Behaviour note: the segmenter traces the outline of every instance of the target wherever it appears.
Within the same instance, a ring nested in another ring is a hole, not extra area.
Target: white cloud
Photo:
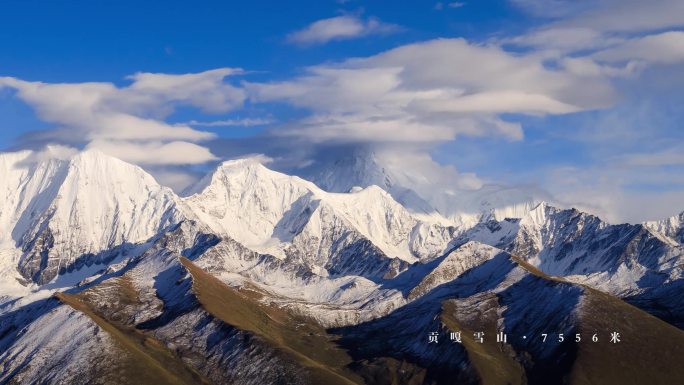
[[[522,91],[487,91],[474,94],[466,95],[455,98],[448,98],[431,100],[427,101],[423,100],[414,103],[413,106],[421,109],[427,112],[456,112],[511,113],[544,114],[544,113],[557,114],[561,114],[579,111],[581,109],[570,104],[564,103],[542,94],[535,94]]]
[[[394,33],[402,29],[396,25],[382,22],[376,18],[371,17],[364,19],[360,17],[352,15],[343,15],[340,16],[319,20],[302,29],[289,34],[287,38],[288,42],[301,45],[308,45],[323,44],[335,40],[340,40],[351,39],[369,35]]]
[[[222,82],[226,77],[242,73],[242,70],[233,68],[221,68],[198,73],[176,75],[152,73],[138,73],[129,77],[134,83],[125,89],[127,96],[138,106],[165,104],[182,104],[196,107],[210,113],[219,113],[231,110],[241,106],[245,98],[243,90]]]
[[[550,69],[545,66],[544,59],[534,54],[521,54],[508,52],[496,45],[486,46],[472,44],[463,39],[438,39],[422,43],[403,46],[372,57],[367,60],[367,65],[381,67],[391,66],[401,68],[402,86],[406,88],[429,89],[449,88],[456,91],[463,90],[465,95],[489,91],[517,91],[528,93],[545,95],[554,100],[581,108],[593,108],[610,105],[614,96],[609,80],[598,77],[579,77],[559,69]]]
[[[536,28],[520,36],[507,37],[500,40],[504,43],[536,50],[538,54],[566,59],[568,54],[575,53],[573,57],[585,57],[595,52],[606,51],[595,57],[615,61],[624,60],[641,60],[644,56],[661,58],[670,62],[680,60],[681,54],[681,38],[676,31],[667,31],[684,27],[684,3],[680,0],[658,0],[652,1],[630,0],[599,0],[591,2],[580,2],[568,0],[509,0],[534,14],[552,17],[559,19]],[[668,54],[668,50],[676,51]]]
[[[41,120],[58,125],[58,129],[36,135],[50,141],[71,143],[96,147],[110,154],[131,162],[145,164],[199,164],[215,159],[208,150],[194,143],[211,139],[216,136],[209,132],[197,130],[183,124],[171,125],[162,120],[178,106],[192,106],[208,112],[225,112],[241,106],[245,98],[244,91],[223,81],[224,77],[241,72],[235,69],[224,68],[193,74],[178,75],[141,73],[131,76],[132,84],[125,87],[117,87],[111,83],[71,83],[54,84],[39,82],[32,82],[6,77],[0,78],[0,87],[16,89],[16,96],[34,108]]]
[[[509,2],[526,12],[534,16],[549,18],[558,18],[570,15],[588,7],[587,2],[582,2],[574,0],[509,0]]]
[[[451,8],[460,8],[466,5],[466,3],[464,2],[451,2],[445,3],[441,2],[437,2],[434,6],[435,11],[436,10],[442,10],[446,7]]]
[[[618,43],[623,39],[615,37],[608,38],[600,31],[591,28],[575,27],[543,27],[545,28],[536,29],[519,36],[510,37],[503,39],[503,43],[526,47],[545,50],[552,50],[559,53],[573,52],[581,50],[600,48]]]
[[[684,3],[680,0],[599,0],[587,1],[565,0],[508,0],[513,4],[535,16],[546,17],[558,20],[553,23],[554,27],[587,28],[604,32],[641,32],[684,26]]]
[[[315,141],[408,142],[439,142],[452,140],[459,135],[479,136],[494,135],[512,139],[523,138],[520,124],[503,120],[497,115],[505,113],[517,113],[537,115],[565,113],[608,106],[614,99],[613,88],[603,74],[580,74],[562,69],[546,69],[542,57],[509,53],[497,46],[473,45],[462,39],[439,39],[400,47],[366,58],[351,59],[340,63],[311,67],[305,76],[286,81],[261,84],[250,83],[244,84],[253,100],[263,102],[282,101],[311,111],[311,115],[284,128],[280,134],[303,136]]]
[[[613,161],[585,167],[566,166],[551,170],[547,176],[547,185],[555,198],[570,206],[594,213],[613,223],[637,223],[648,220],[664,219],[680,212],[684,206],[684,178],[679,174],[666,171],[656,167],[635,167],[633,165]],[[653,186],[674,185],[667,190],[648,188],[629,188],[636,185]]]
[[[635,38],[629,40],[620,45],[600,51],[592,56],[599,61],[614,62],[620,62],[643,61],[648,63],[667,64],[674,64],[684,62],[684,32],[680,31],[672,31],[664,33]]]
[[[590,70],[593,74],[599,72],[611,76],[622,76],[631,74],[651,64],[674,64],[684,61],[684,31],[672,31],[635,37],[622,36],[585,28],[542,28],[521,36],[505,39],[501,42],[511,45],[535,49],[539,55],[556,60],[562,65],[588,74]]]
[[[157,182],[163,186],[169,187],[177,192],[181,192],[192,186],[202,176],[195,175],[194,173],[190,173],[183,169],[174,168],[170,170],[164,167],[160,168],[151,167],[147,166],[146,169],[157,181]]]
[[[452,141],[459,135],[482,136],[489,134],[516,140],[522,138],[522,130],[520,124],[507,122],[493,116],[439,118],[420,121],[407,114],[401,114],[397,116],[339,115],[315,116],[301,120],[281,130],[274,131],[274,135],[304,138],[309,141],[320,143],[328,142],[337,143],[433,143]]]
[[[275,122],[272,118],[244,118],[242,119],[228,119],[212,121],[200,121],[192,120],[184,124],[189,126],[202,127],[221,127],[240,126],[244,127],[259,126],[271,124]]]
[[[453,165],[442,165],[434,161],[429,154],[422,150],[412,147],[403,146],[399,152],[396,147],[379,147],[374,153],[384,166],[390,169],[400,185],[412,187],[423,196],[428,196],[446,193],[452,194],[459,190],[475,190],[481,188],[485,182],[472,173],[459,173]]]
[[[626,154],[618,158],[628,165],[640,167],[641,166],[651,167],[668,166],[684,166],[684,145],[673,146],[663,149],[646,153],[636,153]]]
[[[149,142],[139,143],[127,141],[108,140],[98,139],[90,142],[87,147],[99,150],[115,157],[132,163],[144,165],[168,165],[201,164],[218,159],[207,148],[191,143],[179,141],[167,142]]]
[[[73,147],[56,144],[45,145],[44,147],[34,151],[31,151],[30,155],[24,160],[24,163],[30,164],[44,161],[52,159],[65,160],[69,160],[79,152],[79,150]]]
[[[680,0],[652,0],[648,1],[638,0],[599,0],[594,2],[587,2],[574,8],[574,14],[557,23],[561,26],[585,27],[608,32],[643,32],[684,26],[684,3]]]

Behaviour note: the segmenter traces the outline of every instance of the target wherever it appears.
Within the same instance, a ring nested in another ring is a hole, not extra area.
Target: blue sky
[[[330,1],[248,2],[202,1],[190,7],[187,1],[144,2],[124,1],[85,1],[51,2],[29,0],[5,2],[2,6],[0,29],[4,49],[1,56],[3,69],[9,76],[53,82],[60,81],[77,82],[99,80],[122,82],[123,77],[136,72],[186,73],[227,66],[267,72],[269,77],[284,77],[297,72],[304,66],[355,56],[366,56],[406,43],[447,36],[459,36],[481,38],[497,32],[503,23],[515,26],[522,12],[503,1],[489,1],[475,2],[467,7],[436,11],[433,3],[421,1],[392,2],[372,1],[352,1],[341,3]],[[402,26],[403,32],[372,39],[354,39],[304,50],[285,43],[286,35],[315,21],[346,13],[379,17],[384,21]]]
[[[40,1],[15,1],[3,5],[0,17],[0,40],[4,49],[0,53],[1,75],[46,82],[79,82],[104,81],[125,86],[125,77],[136,72],[190,73],[223,67],[239,67],[252,72],[243,78],[250,80],[286,79],[300,73],[307,66],[359,56],[368,56],[405,44],[443,37],[460,36],[481,39],[502,32],[501,25],[523,27],[524,12],[505,1],[479,1],[466,7],[435,10],[435,3],[421,1],[389,2],[333,1],[247,2],[204,1],[195,6],[188,6],[187,1],[172,1],[167,2],[91,1],[50,2]],[[401,26],[399,32],[362,39],[350,39],[309,47],[287,44],[287,35],[318,20],[344,14],[381,17],[383,21]],[[3,146],[10,146],[18,133],[51,126],[33,118],[30,108],[20,101],[4,98],[0,107],[5,122],[0,139]],[[233,135],[236,130],[214,129],[220,135]]]
[[[386,157],[426,160],[420,172],[463,188],[477,188],[486,183],[531,184],[550,192],[558,201],[590,210],[614,221],[639,221],[673,215],[684,209],[684,91],[684,7],[681,1],[598,0],[582,2],[559,0],[520,0],[443,2],[411,1],[396,2],[351,0],[346,1],[234,2],[217,1],[187,2],[72,1],[68,2],[9,1],[0,6],[0,148],[10,150],[58,144],[66,154],[74,148],[94,147],[145,167],[164,183],[180,188],[222,158],[261,153],[294,170],[316,161],[317,152],[360,146],[384,153]]]

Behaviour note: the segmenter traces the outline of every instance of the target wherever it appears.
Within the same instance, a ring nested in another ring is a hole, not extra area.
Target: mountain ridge
[[[305,179],[271,170],[253,159],[225,161],[201,180],[190,195],[179,196],[141,169],[93,150],[65,159],[31,159],[31,152],[0,155],[0,190],[8,197],[0,207],[0,225],[13,229],[0,245],[0,381],[38,378],[45,368],[21,365],[26,359],[49,363],[53,356],[65,382],[72,368],[83,368],[89,354],[97,358],[97,341],[114,353],[117,339],[135,347],[138,340],[125,339],[126,333],[156,341],[193,371],[213,382],[259,383],[240,375],[241,367],[253,374],[261,364],[269,380],[305,378],[310,383],[335,372],[355,381],[376,382],[384,364],[403,369],[402,380],[447,383],[456,376],[466,383],[478,383],[497,360],[476,358],[497,353],[488,346],[465,345],[448,355],[444,347],[431,350],[425,339],[428,332],[460,328],[474,332],[480,316],[488,330],[497,327],[517,336],[527,327],[540,331],[539,320],[557,321],[567,334],[578,328],[578,311],[592,318],[595,311],[582,303],[592,289],[605,294],[595,303],[623,299],[644,311],[661,318],[653,324],[664,331],[662,320],[684,329],[684,303],[675,295],[684,285],[684,248],[671,233],[673,227],[644,224],[610,224],[593,215],[540,202],[519,217],[498,219],[485,211],[472,226],[436,214],[409,210],[378,185],[340,193],[326,191]],[[564,365],[563,373],[572,373],[574,348],[567,345],[541,347],[534,344],[512,343],[505,347],[512,360],[507,367],[531,383],[557,378],[547,371],[555,365]],[[351,357],[347,365],[317,368],[311,378],[311,361],[282,347],[281,332],[291,336],[310,327]],[[268,321],[254,326],[209,303],[234,290],[248,296],[244,305],[264,310],[257,318],[306,319],[300,326]],[[71,364],[59,347],[67,333],[105,333],[92,343],[82,337]],[[200,277],[216,290],[198,292],[192,277]],[[77,319],[75,331],[65,330],[69,317]],[[45,329],[34,343],[30,336],[40,328]],[[357,349],[364,337],[374,345]],[[107,358],[117,365],[132,364]]]

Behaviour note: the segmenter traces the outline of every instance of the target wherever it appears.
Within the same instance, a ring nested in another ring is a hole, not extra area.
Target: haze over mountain
[[[453,221],[467,225],[471,225],[485,216],[490,216],[499,220],[509,217],[519,217],[543,201],[553,200],[550,194],[532,186],[509,186],[475,180],[468,182],[468,178],[461,175],[451,175],[447,172],[435,175],[427,169],[422,173],[420,167],[405,167],[404,163],[394,162],[395,154],[382,158],[383,153],[367,149],[358,149],[347,156],[319,161],[317,165],[304,170],[303,176],[328,191],[341,192],[348,192],[357,187],[379,186],[390,193],[395,199],[409,209],[417,213],[428,213],[437,212]],[[437,167],[429,158],[420,160],[430,163],[428,167]]]

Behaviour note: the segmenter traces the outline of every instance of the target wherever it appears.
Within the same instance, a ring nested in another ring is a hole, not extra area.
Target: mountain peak
[[[307,179],[311,180],[318,186],[326,191],[333,192],[347,192],[356,186],[364,188],[375,184],[387,192],[393,187],[394,183],[386,168],[380,164],[376,155],[372,150],[366,149],[356,149],[337,158],[329,159],[320,162],[310,170],[308,170]]]
[[[336,228],[365,237],[386,254],[411,261],[415,259],[407,236],[419,243],[430,242],[435,237],[443,237],[448,231],[442,226],[437,226],[437,218],[420,218],[413,216],[385,190],[375,185],[351,192],[326,192],[306,180],[271,170],[258,162],[249,159],[225,162],[199,183],[193,194],[183,199],[197,216],[218,233],[226,235],[260,252],[266,253],[281,254],[284,247],[303,231],[310,231],[313,237],[322,237],[321,228]],[[434,249],[442,247],[441,240],[430,246],[430,257]],[[429,222],[417,227],[424,219]]]
[[[252,168],[268,168],[263,165],[263,159],[259,157],[245,157],[247,158],[242,158],[227,160],[220,163],[217,169],[229,170],[233,169]]]
[[[659,221],[649,221],[644,223],[644,226],[651,230],[663,235],[681,244],[684,244],[684,211],[679,214]]]
[[[86,161],[107,161],[124,162],[120,160],[120,159],[107,154],[96,148],[87,148],[75,154],[72,158],[73,160]],[[49,150],[49,153],[55,154],[54,150]]]
[[[539,225],[543,224],[546,220],[550,210],[555,210],[555,208],[551,206],[545,201],[541,201],[531,210],[522,219],[524,223],[529,223],[533,225]]]
[[[264,165],[264,159],[260,157],[249,157],[236,159],[227,160],[219,164],[196,183],[184,191],[181,195],[184,197],[190,197],[194,195],[201,194],[210,187],[215,186],[214,188],[223,189],[228,185],[232,185],[238,183],[258,183],[259,181],[270,180],[273,182],[287,180],[291,183],[299,184],[302,188],[309,189],[317,189],[313,184],[298,177],[285,174],[272,170]]]
[[[88,150],[74,155],[68,160],[61,160],[40,155],[33,160],[29,159],[34,153],[14,156],[13,163],[0,172],[0,193],[4,202],[0,215],[0,224],[8,230],[0,240],[0,247],[20,252],[19,270],[25,278],[41,283],[46,283],[56,276],[60,271],[73,268],[74,264],[91,264],[94,259],[101,261],[106,258],[97,254],[124,245],[131,245],[144,242],[175,221],[175,196],[170,189],[160,186],[152,176],[139,167],[94,150]]]

